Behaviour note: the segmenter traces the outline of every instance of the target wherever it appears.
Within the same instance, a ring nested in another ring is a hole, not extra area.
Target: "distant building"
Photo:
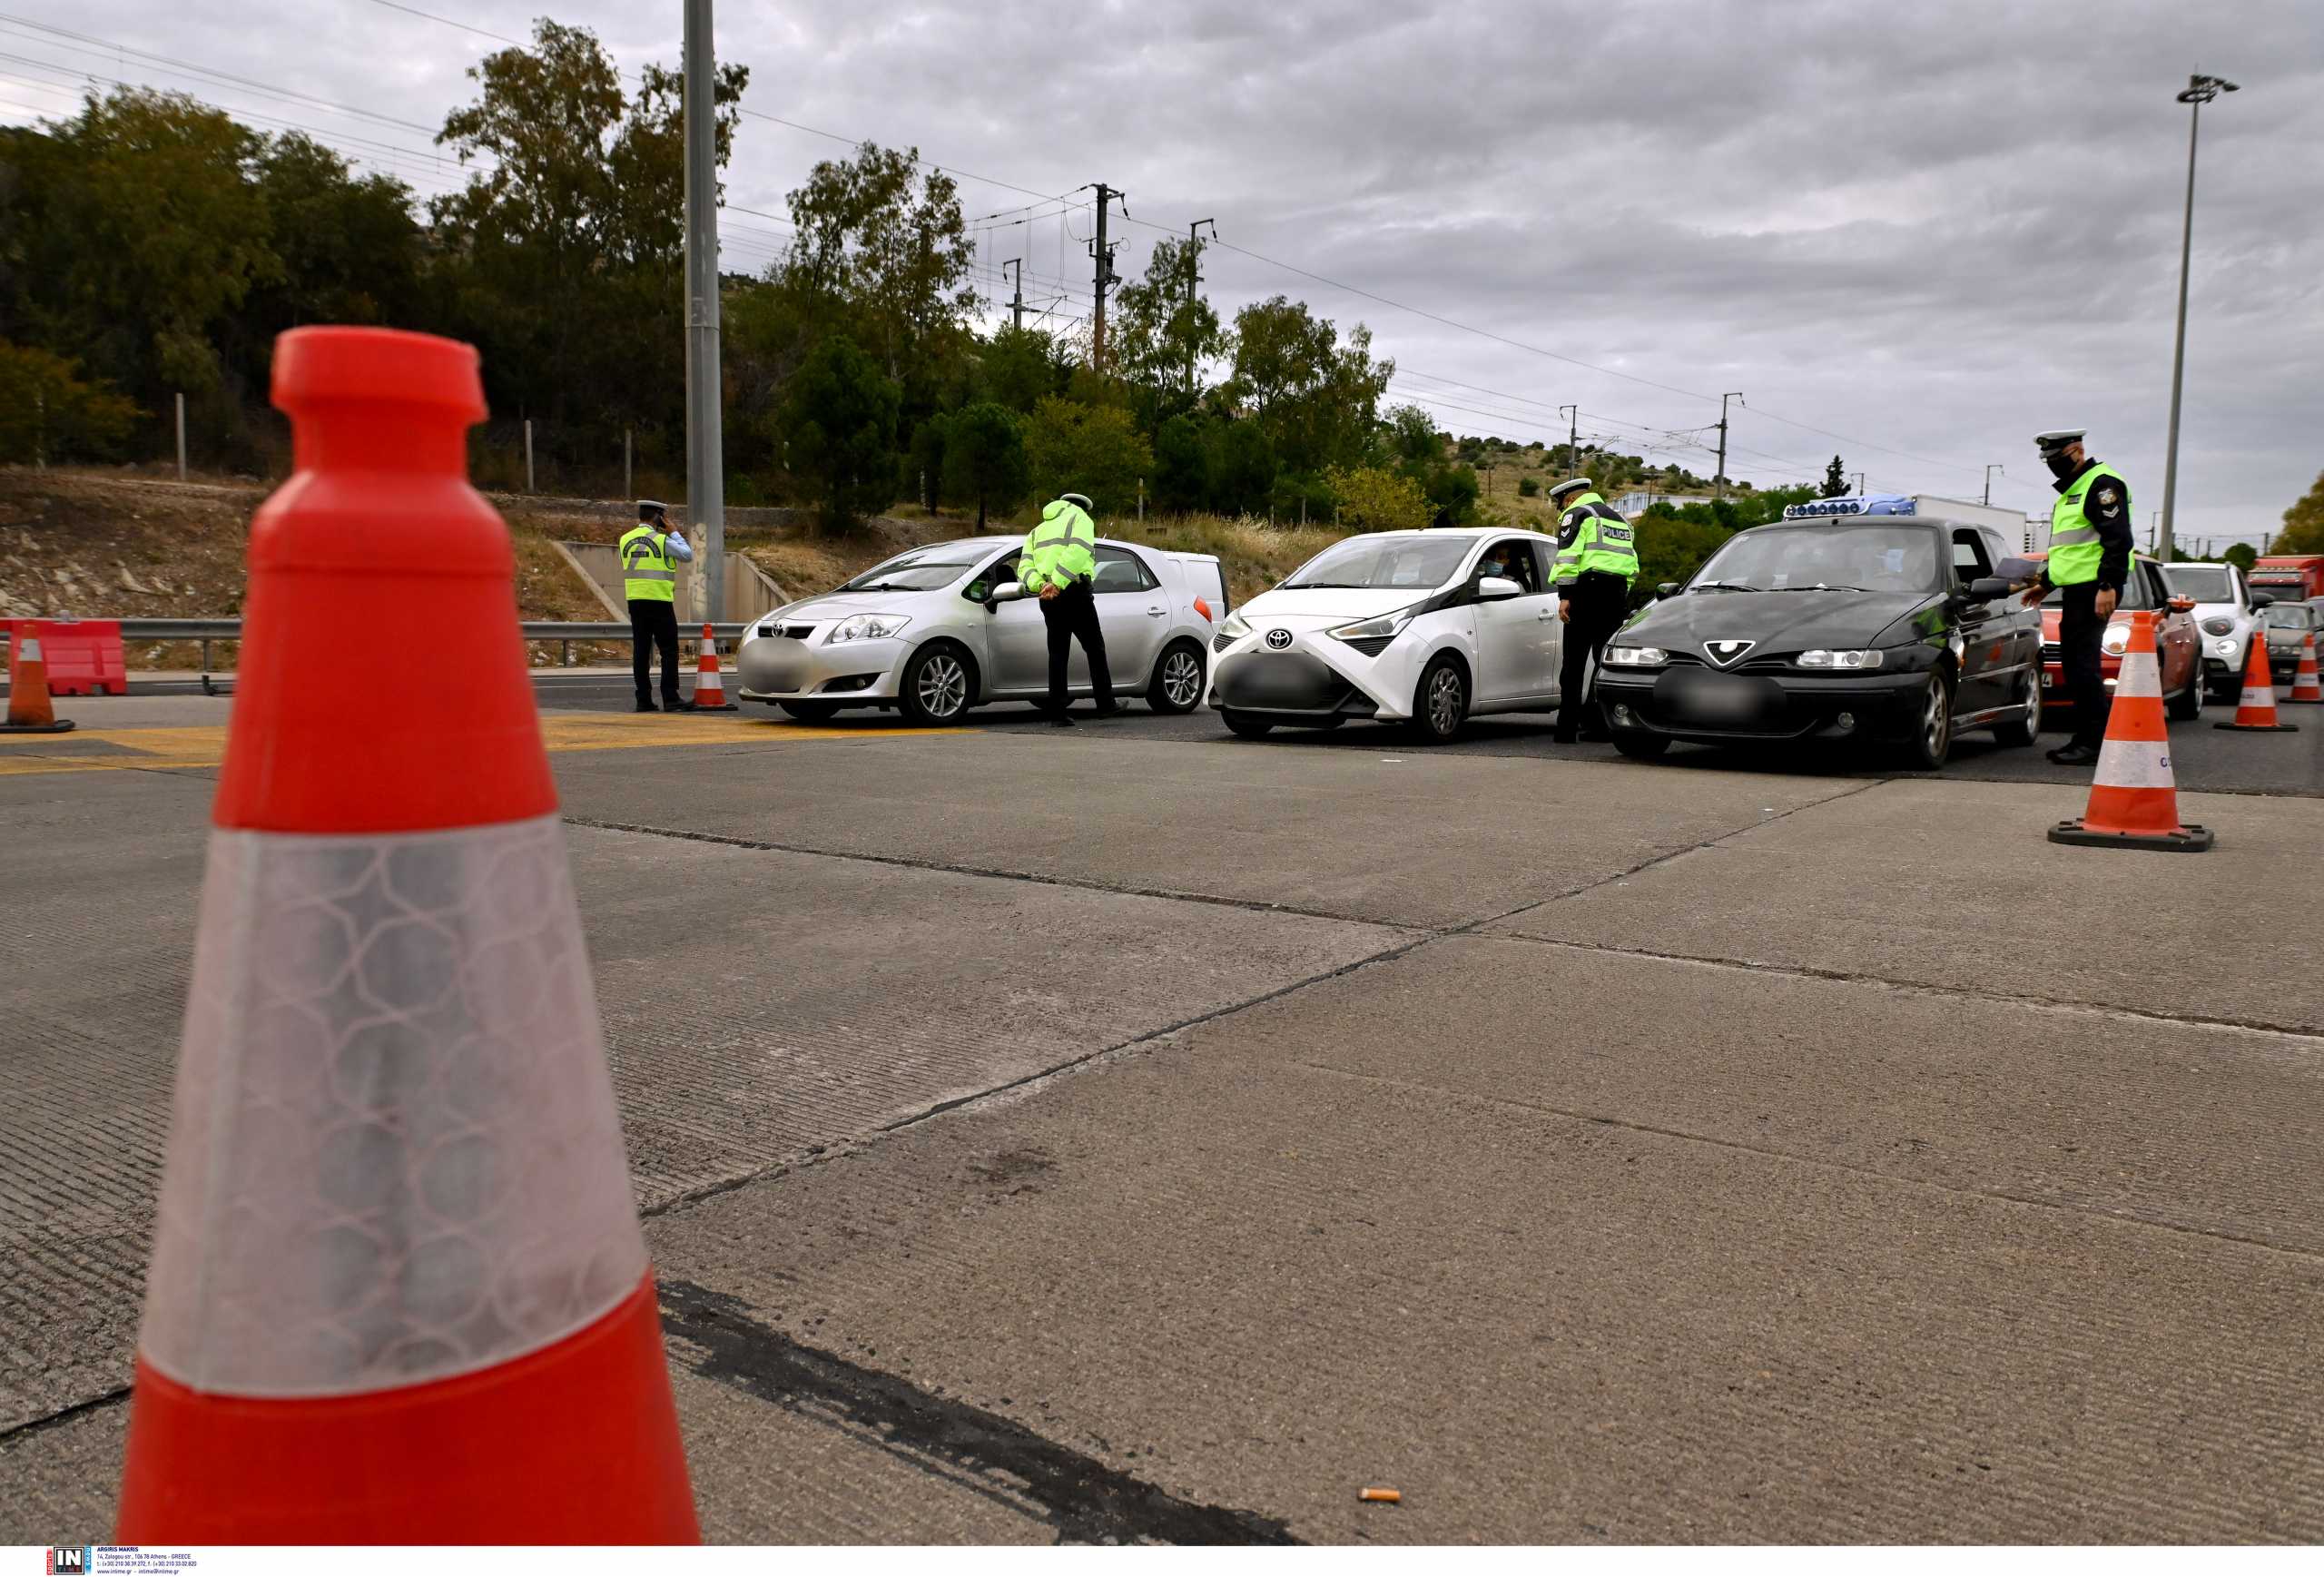
[[[1642,515],[1650,505],[1661,503],[1676,508],[1692,504],[1709,504],[1711,500],[1709,496],[1671,494],[1649,490],[1634,490],[1624,494],[1613,501],[1613,508],[1626,517],[1634,519]]]

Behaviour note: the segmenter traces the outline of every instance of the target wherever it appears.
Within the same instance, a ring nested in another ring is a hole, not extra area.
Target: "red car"
[[[2102,643],[2102,670],[2108,691],[2115,687],[2122,653],[2129,640],[2131,611],[2144,609],[2157,613],[2156,636],[2162,686],[2171,719],[2180,722],[2199,716],[2204,699],[2200,633],[2192,616],[2194,599],[2171,595],[2157,562],[2139,553]],[[2072,705],[2065,691],[2059,641],[2063,594],[2053,588],[2043,604],[2043,689],[2045,712]],[[2038,561],[2046,556],[2037,551],[2028,557]]]

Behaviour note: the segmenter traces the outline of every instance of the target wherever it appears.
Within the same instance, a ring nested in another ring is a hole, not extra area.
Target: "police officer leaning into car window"
[[[1589,478],[1574,478],[1554,485],[1548,495],[1561,512],[1559,546],[1551,579],[1561,598],[1557,616],[1564,626],[1560,686],[1561,701],[1552,736],[1556,743],[1571,743],[1578,737],[1600,741],[1608,737],[1602,717],[1587,706],[1584,688],[1590,664],[1599,660],[1607,641],[1622,625],[1638,567],[1632,528],[1627,519],[1604,501]]]
[[[2057,482],[2047,557],[2040,577],[2024,596],[2025,606],[2037,606],[2053,587],[2061,591],[2060,652],[2063,680],[2074,717],[2074,731],[2067,744],[2047,752],[2050,761],[2079,766],[2097,760],[2110,709],[2101,663],[2101,642],[2130,573],[2133,548],[2130,490],[2120,474],[2084,453],[2083,429],[2062,429],[2040,434],[2034,441]]]
[[[1049,686],[1046,708],[1052,724],[1071,727],[1067,685],[1070,644],[1078,639],[1087,657],[1099,720],[1113,717],[1123,710],[1114,697],[1103,633],[1094,600],[1096,533],[1088,497],[1068,492],[1045,507],[1040,522],[1028,534],[1019,559],[1019,578],[1028,592],[1039,597],[1047,629]]]
[[[693,551],[680,532],[668,527],[665,506],[657,500],[637,500],[638,524],[620,538],[618,548],[633,636],[633,672],[637,713],[693,710],[693,704],[682,699],[677,677],[678,632],[675,611],[675,564],[693,562]],[[660,654],[662,707],[655,706],[650,686],[652,653],[657,646]]]

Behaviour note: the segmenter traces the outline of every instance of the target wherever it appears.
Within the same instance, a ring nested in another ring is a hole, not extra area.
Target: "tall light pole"
[[[1211,227],[1212,240],[1217,239],[1215,219],[1206,218],[1189,223],[1189,269],[1186,304],[1188,313],[1188,332],[1190,336],[1187,367],[1187,394],[1191,400],[1195,389],[1196,359],[1192,346],[1192,310],[1196,299],[1201,277],[1199,261],[1200,249],[1199,230],[1206,225]]]
[[[2166,563],[2173,557],[2175,489],[2181,415],[2191,235],[2191,220],[2201,107],[2215,99],[2220,93],[2238,91],[2238,85],[2221,78],[2198,74],[2191,76],[2190,86],[2179,94],[2176,100],[2191,107],[2187,189],[2182,230],[2181,273],[2179,292],[2164,488],[2158,555]]]
[[[687,524],[696,531],[701,562],[696,575],[703,590],[702,619],[723,621],[724,514],[717,189],[715,75],[711,0],[684,0],[684,198],[685,222]]]
[[[1731,391],[1721,395],[1721,415],[1718,427],[1718,464],[1715,479],[1715,496],[1723,499],[1726,484],[1725,467],[1727,454],[1728,430],[1727,401],[1730,399],[1743,404],[1743,395],[1738,391]]]
[[[1986,506],[1990,506],[1990,487],[1993,475],[1997,470],[2005,472],[2004,465],[1998,463],[1992,463],[1985,466],[1985,470],[1983,502]]]

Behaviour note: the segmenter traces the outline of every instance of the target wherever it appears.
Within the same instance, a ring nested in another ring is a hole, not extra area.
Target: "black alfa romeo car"
[[[1736,533],[1682,588],[1669,585],[1609,644],[1596,694],[1620,751],[1634,758],[1659,756],[1675,740],[1718,743],[1819,740],[1878,742],[1899,750],[1907,764],[1930,771],[1945,763],[1957,730],[1990,726],[2003,744],[2030,745],[2040,727],[2040,614],[2022,607],[1995,572],[2011,548],[1994,527],[1901,513],[1787,519]]]

